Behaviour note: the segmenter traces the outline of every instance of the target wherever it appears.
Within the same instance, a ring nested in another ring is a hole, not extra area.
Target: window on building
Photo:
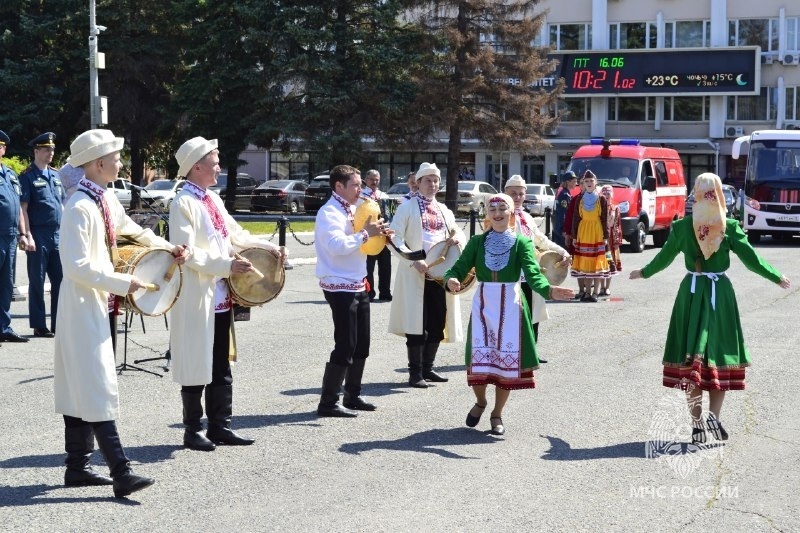
[[[654,121],[655,117],[655,98],[651,97],[621,97],[617,98],[608,98],[608,121],[614,121],[639,122]]]
[[[779,19],[738,19],[729,21],[729,32],[728,40],[730,46],[760,46],[762,52],[773,51],[777,51],[779,47]]]
[[[690,20],[688,21],[674,21],[665,23],[665,48],[671,48],[704,47],[710,47],[710,20]]]
[[[664,106],[663,119],[666,121],[678,121],[707,122],[709,119],[709,97],[664,97]]]
[[[785,91],[786,101],[786,109],[785,120],[796,121],[800,121],[800,87],[796,86],[794,87],[786,87]]]
[[[796,51],[800,50],[800,17],[788,17],[785,19],[786,27],[786,51]]]
[[[775,120],[777,117],[777,92],[775,88],[767,87],[762,87],[759,95],[729,96],[727,98],[728,103],[727,120],[744,121],[760,121]]]
[[[609,48],[614,49],[632,49],[657,48],[657,28],[654,23],[640,22],[634,22],[632,23],[615,23],[610,25],[609,38]]]
[[[549,26],[550,30],[550,46],[557,50],[586,50],[591,49],[591,24],[553,24]]]
[[[587,122],[591,120],[591,107],[587,98],[565,98],[559,100],[557,113],[561,122]]]

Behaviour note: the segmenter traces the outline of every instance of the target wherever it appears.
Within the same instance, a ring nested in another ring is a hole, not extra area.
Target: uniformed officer
[[[28,342],[28,338],[18,335],[11,327],[10,308],[14,284],[14,268],[18,243],[23,247],[27,247],[27,240],[25,227],[21,212],[19,199],[21,192],[19,181],[14,171],[2,164],[2,159],[5,154],[10,139],[6,133],[0,130],[0,341],[11,342]]]
[[[25,226],[28,230],[27,265],[29,284],[29,320],[35,337],[53,337],[56,324],[57,304],[60,285],[63,276],[59,253],[59,231],[65,194],[58,171],[51,166],[55,148],[55,133],[47,132],[36,137],[28,143],[34,150],[34,162],[19,176],[22,192],[20,200]],[[49,278],[51,297],[51,329],[47,329],[44,296],[45,274]]]
[[[561,186],[554,204],[553,222],[552,241],[561,247],[566,248],[566,242],[564,234],[564,225],[568,206],[572,198],[571,191],[577,184],[578,179],[576,174],[572,171],[566,171],[561,178]]]

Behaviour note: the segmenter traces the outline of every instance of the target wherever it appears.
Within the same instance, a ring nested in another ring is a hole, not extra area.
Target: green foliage
[[[2,159],[2,163],[11,169],[18,175],[24,171],[30,164],[31,160],[17,156]]]

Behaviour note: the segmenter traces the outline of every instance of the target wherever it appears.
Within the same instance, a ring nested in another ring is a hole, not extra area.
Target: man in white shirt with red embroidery
[[[366,264],[370,301],[374,301],[377,296],[377,301],[392,301],[391,290],[391,253],[386,246],[377,255],[368,255]],[[381,213],[384,214],[384,208],[381,202],[386,196],[379,188],[380,180],[380,173],[376,170],[372,169],[367,171],[364,178],[364,182],[366,186],[361,193],[376,202],[381,206]],[[379,282],[376,290],[374,273],[376,262],[378,267],[378,276]]]
[[[331,308],[334,325],[334,347],[324,373],[321,396],[317,411],[320,417],[355,417],[358,411],[374,411],[377,407],[361,399],[361,385],[366,359],[369,355],[370,335],[370,312],[369,295],[366,289],[366,255],[359,248],[371,237],[387,232],[383,219],[376,221],[368,220],[361,231],[356,232],[354,225],[355,206],[362,193],[360,173],[357,169],[346,165],[337,165],[330,173],[331,197],[317,213],[315,227],[315,247],[317,258],[316,274],[326,300]],[[344,382],[344,391],[343,405],[338,404],[340,390]]]

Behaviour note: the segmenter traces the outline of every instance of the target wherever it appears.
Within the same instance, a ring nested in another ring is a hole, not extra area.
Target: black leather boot
[[[422,376],[426,381],[435,382],[448,382],[450,378],[445,378],[434,371],[433,367],[437,352],[439,347],[439,343],[426,343],[423,348],[422,365]]]
[[[67,467],[64,476],[64,485],[68,487],[81,486],[91,486],[110,485],[114,483],[112,479],[99,473],[89,464],[91,455],[94,449],[94,437],[91,424],[87,423],[79,427],[65,427],[65,449],[67,456],[65,463]]]
[[[181,393],[183,408],[183,422],[186,428],[185,430],[183,443],[186,448],[199,451],[213,451],[217,446],[205,436],[201,419],[203,415],[202,398],[202,391],[183,391],[182,389]]]
[[[424,345],[416,345],[414,346],[407,346],[409,374],[409,386],[416,388],[429,388],[422,374],[422,361]]]
[[[361,385],[366,359],[354,359],[352,364],[347,370],[344,385],[343,406],[351,410],[374,411],[378,408],[373,404],[366,402],[360,397],[361,389]]]
[[[324,417],[356,417],[357,413],[339,404],[339,393],[346,375],[348,367],[329,362],[326,364],[325,371],[323,378],[321,396],[317,411],[318,415]]]
[[[243,437],[231,429],[232,405],[232,385],[211,386],[207,385],[205,389],[206,399],[206,410],[208,418],[208,429],[205,436],[217,445],[250,445],[254,443],[254,439],[247,438]]]
[[[99,447],[105,458],[106,462],[111,470],[111,476],[113,480],[113,489],[115,497],[121,498],[150,486],[155,483],[154,479],[134,474],[130,466],[130,462],[125,453],[120,441],[117,429],[114,421],[107,421],[103,422],[92,423],[92,428]]]

